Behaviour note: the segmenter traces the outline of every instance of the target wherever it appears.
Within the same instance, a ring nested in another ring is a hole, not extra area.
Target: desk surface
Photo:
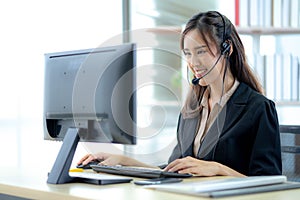
[[[132,200],[139,199],[147,200],[172,199],[210,199],[208,198],[203,198],[185,195],[163,192],[144,188],[141,186],[134,185],[133,183],[127,183],[107,185],[97,185],[78,183],[74,183],[58,185],[46,184],[47,174],[44,174],[41,170],[34,174],[27,174],[21,171],[15,172],[14,173],[10,172],[4,173],[2,170],[0,178],[0,193],[15,196],[32,199],[43,199],[47,200],[70,199],[74,200],[78,199],[128,199]],[[263,193],[222,198],[222,200],[233,199],[239,199],[248,200],[246,199],[274,200],[299,199],[300,193],[300,189],[291,190]],[[203,180],[214,179],[223,177],[212,177],[210,178],[188,178],[183,181]]]

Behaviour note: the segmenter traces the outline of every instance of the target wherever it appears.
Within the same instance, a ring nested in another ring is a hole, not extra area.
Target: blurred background
[[[1,24],[0,45],[1,58],[0,89],[1,93],[0,104],[0,130],[1,142],[0,146],[1,164],[1,169],[12,170],[21,166],[39,166],[42,162],[44,167],[50,170],[62,143],[43,140],[43,83],[44,53],[91,48],[125,42],[136,42],[139,49],[137,53],[138,80],[147,77],[147,82],[138,88],[138,126],[147,127],[152,130],[146,133],[138,133],[138,144],[134,146],[128,146],[104,144],[84,144],[79,146],[75,160],[87,153],[102,151],[125,153],[150,164],[162,164],[166,162],[176,142],[176,128],[178,116],[187,91],[188,83],[186,72],[186,65],[179,49],[179,38],[181,29],[189,18],[194,14],[200,11],[217,10],[227,16],[237,27],[245,46],[249,62],[262,81],[267,96],[276,102],[280,123],[285,124],[300,124],[298,114],[300,110],[299,53],[300,38],[299,23],[299,8],[296,14],[297,22],[292,21],[292,15],[285,24],[285,19],[281,19],[281,24],[277,24],[277,19],[269,18],[270,23],[260,22],[266,19],[265,14],[272,11],[274,6],[266,4],[260,5],[258,0],[254,1],[260,9],[243,10],[245,1],[230,0],[226,1],[218,0],[112,0],[108,1],[90,0],[81,1],[77,0],[46,0],[42,1],[34,0],[23,1],[17,0],[0,2],[0,20]],[[288,1],[291,10],[293,1]],[[280,10],[283,17],[286,10]],[[261,19],[252,17],[264,15]],[[253,14],[253,10],[261,12]]]

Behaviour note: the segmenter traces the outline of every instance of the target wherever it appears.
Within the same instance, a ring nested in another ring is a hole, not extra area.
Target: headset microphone
[[[197,85],[199,82],[201,78],[193,78],[192,80],[192,84],[195,85]]]

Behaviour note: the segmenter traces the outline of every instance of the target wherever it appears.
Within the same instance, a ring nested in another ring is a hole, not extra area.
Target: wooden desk
[[[145,200],[174,199],[183,199],[187,200],[198,199],[210,199],[208,198],[203,198],[178,194],[157,191],[143,188],[132,183],[128,183],[108,185],[96,185],[76,183],[58,185],[46,184],[47,174],[43,170],[39,170],[36,174],[27,174],[23,171],[13,172],[8,172],[0,171],[0,193],[2,194],[31,199],[56,200],[63,199],[65,200],[70,199],[74,200],[93,199],[128,199],[132,200],[139,199]],[[276,192],[262,193],[258,194],[237,196],[225,198],[221,198],[222,200],[233,199],[239,199],[246,200],[250,199],[269,200],[287,200],[299,199],[300,193],[300,189],[296,189],[294,190],[289,190]],[[192,178],[186,179],[183,181],[203,180],[214,179],[223,177],[212,177],[210,178]]]

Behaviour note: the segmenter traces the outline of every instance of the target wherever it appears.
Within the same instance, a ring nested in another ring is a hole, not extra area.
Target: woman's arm
[[[258,122],[256,126],[256,137],[253,146],[251,154],[251,160],[249,164],[249,168],[250,172],[249,175],[278,175],[282,174],[282,167],[281,152],[280,139],[279,126],[277,114],[276,110],[275,105],[272,101],[266,101],[263,105],[264,105],[262,111],[259,111],[259,108],[257,114],[254,114],[254,116],[260,116],[255,120]]]

